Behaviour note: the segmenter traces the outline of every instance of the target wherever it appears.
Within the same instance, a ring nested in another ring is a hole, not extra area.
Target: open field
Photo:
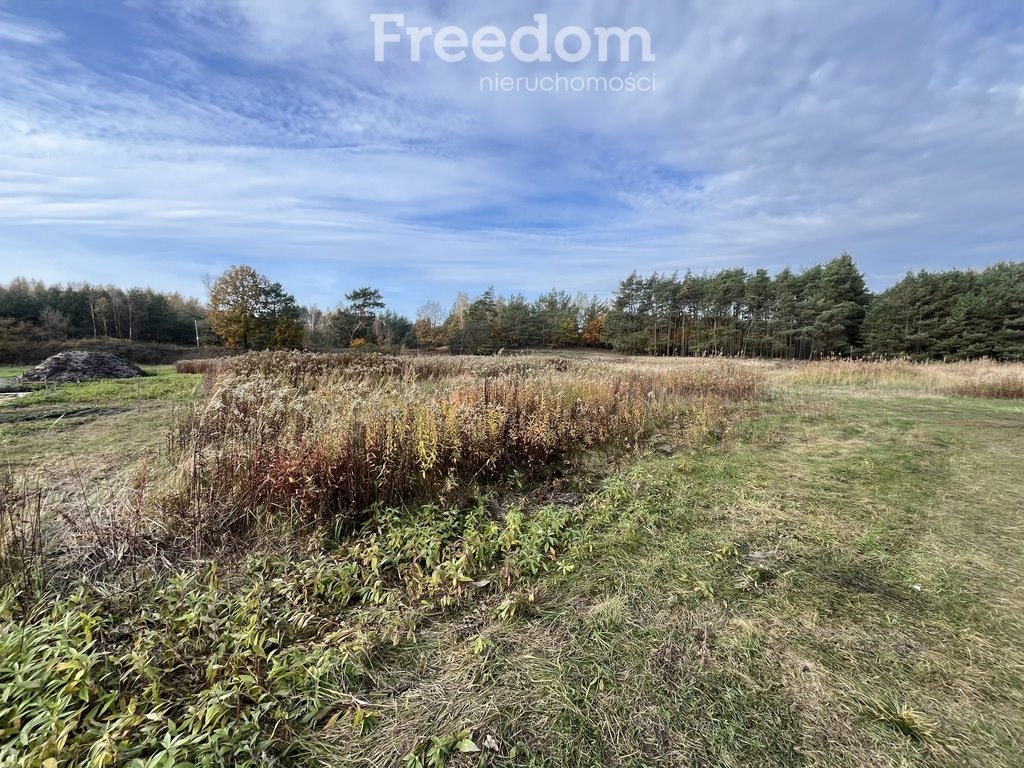
[[[162,368],[145,380],[61,387],[0,404],[0,456],[10,472],[0,487],[0,689],[0,765],[619,766],[1016,766],[1024,738],[1024,399],[1024,366],[833,362],[799,365],[713,360],[368,358],[279,355],[246,357],[203,376]]]
[[[200,377],[175,375],[173,365],[146,369],[152,376],[136,380],[95,382],[43,388],[19,398],[0,402],[0,461],[28,483],[40,485],[52,509],[100,505],[122,492],[143,464],[163,461],[167,436],[177,414],[185,410],[197,392]]]

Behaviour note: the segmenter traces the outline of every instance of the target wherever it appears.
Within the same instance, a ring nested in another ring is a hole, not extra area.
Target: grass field
[[[279,358],[270,365],[203,377],[162,371],[146,380],[64,387],[0,405],[0,450],[13,475],[0,490],[6,586],[0,599],[0,765],[636,766],[1016,766],[1024,738],[1024,525],[1024,401],[1010,397],[1022,375],[1020,366],[924,366],[830,363],[794,367],[709,361],[504,363],[427,360],[381,371]],[[57,535],[49,520],[61,521],[60,549],[37,557],[29,531]],[[387,489],[390,501],[367,510],[356,501],[364,489]],[[84,586],[60,571],[69,556],[90,576]]]

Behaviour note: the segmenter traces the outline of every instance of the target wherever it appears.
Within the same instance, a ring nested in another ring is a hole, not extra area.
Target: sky
[[[303,303],[333,308],[352,288],[379,287],[389,305],[410,315],[429,298],[449,305],[461,291],[538,294],[553,287],[607,296],[629,272],[806,267],[850,251],[877,291],[911,270],[978,267],[1022,257],[1024,241],[1024,8],[1018,0],[805,0],[586,0],[579,2],[487,0],[0,0],[0,277],[138,285],[203,297],[203,276],[246,262],[281,283]],[[428,38],[419,61],[412,61],[408,40],[385,44],[383,61],[376,60],[374,13],[404,14],[406,26],[514,31],[546,13],[551,40],[564,27],[577,26],[595,41],[592,54],[581,61],[522,62],[509,51],[500,62],[442,60]],[[642,91],[504,92],[482,86],[481,78],[555,77],[650,77],[655,87]],[[593,32],[598,26],[648,29],[655,61],[643,61],[639,46],[630,46],[631,61],[600,61]]]

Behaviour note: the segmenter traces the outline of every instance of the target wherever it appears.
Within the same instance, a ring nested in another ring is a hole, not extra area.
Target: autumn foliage
[[[181,508],[196,510],[205,533],[242,533],[283,520],[301,526],[355,519],[373,505],[433,498],[452,498],[469,484],[495,479],[512,470],[540,471],[567,454],[600,446],[636,444],[657,424],[688,417],[687,403],[694,398],[741,399],[755,396],[762,390],[762,374],[751,368],[723,363],[664,368],[573,362],[553,358],[498,360],[432,357],[398,358],[357,354],[329,355],[266,353],[237,359],[207,373],[210,396],[181,427],[175,439],[178,454],[187,465],[189,481]]]

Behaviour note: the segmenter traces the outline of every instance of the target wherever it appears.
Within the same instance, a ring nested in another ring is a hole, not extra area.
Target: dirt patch
[[[0,414],[0,424],[13,424],[63,420],[88,419],[92,420],[127,412],[132,409],[122,407],[90,406],[70,408],[50,408],[39,410],[13,409]]]
[[[840,570],[824,575],[824,580],[832,583],[849,592],[872,595],[899,602],[907,602],[911,596],[910,591],[884,581],[870,574],[855,570]]]

